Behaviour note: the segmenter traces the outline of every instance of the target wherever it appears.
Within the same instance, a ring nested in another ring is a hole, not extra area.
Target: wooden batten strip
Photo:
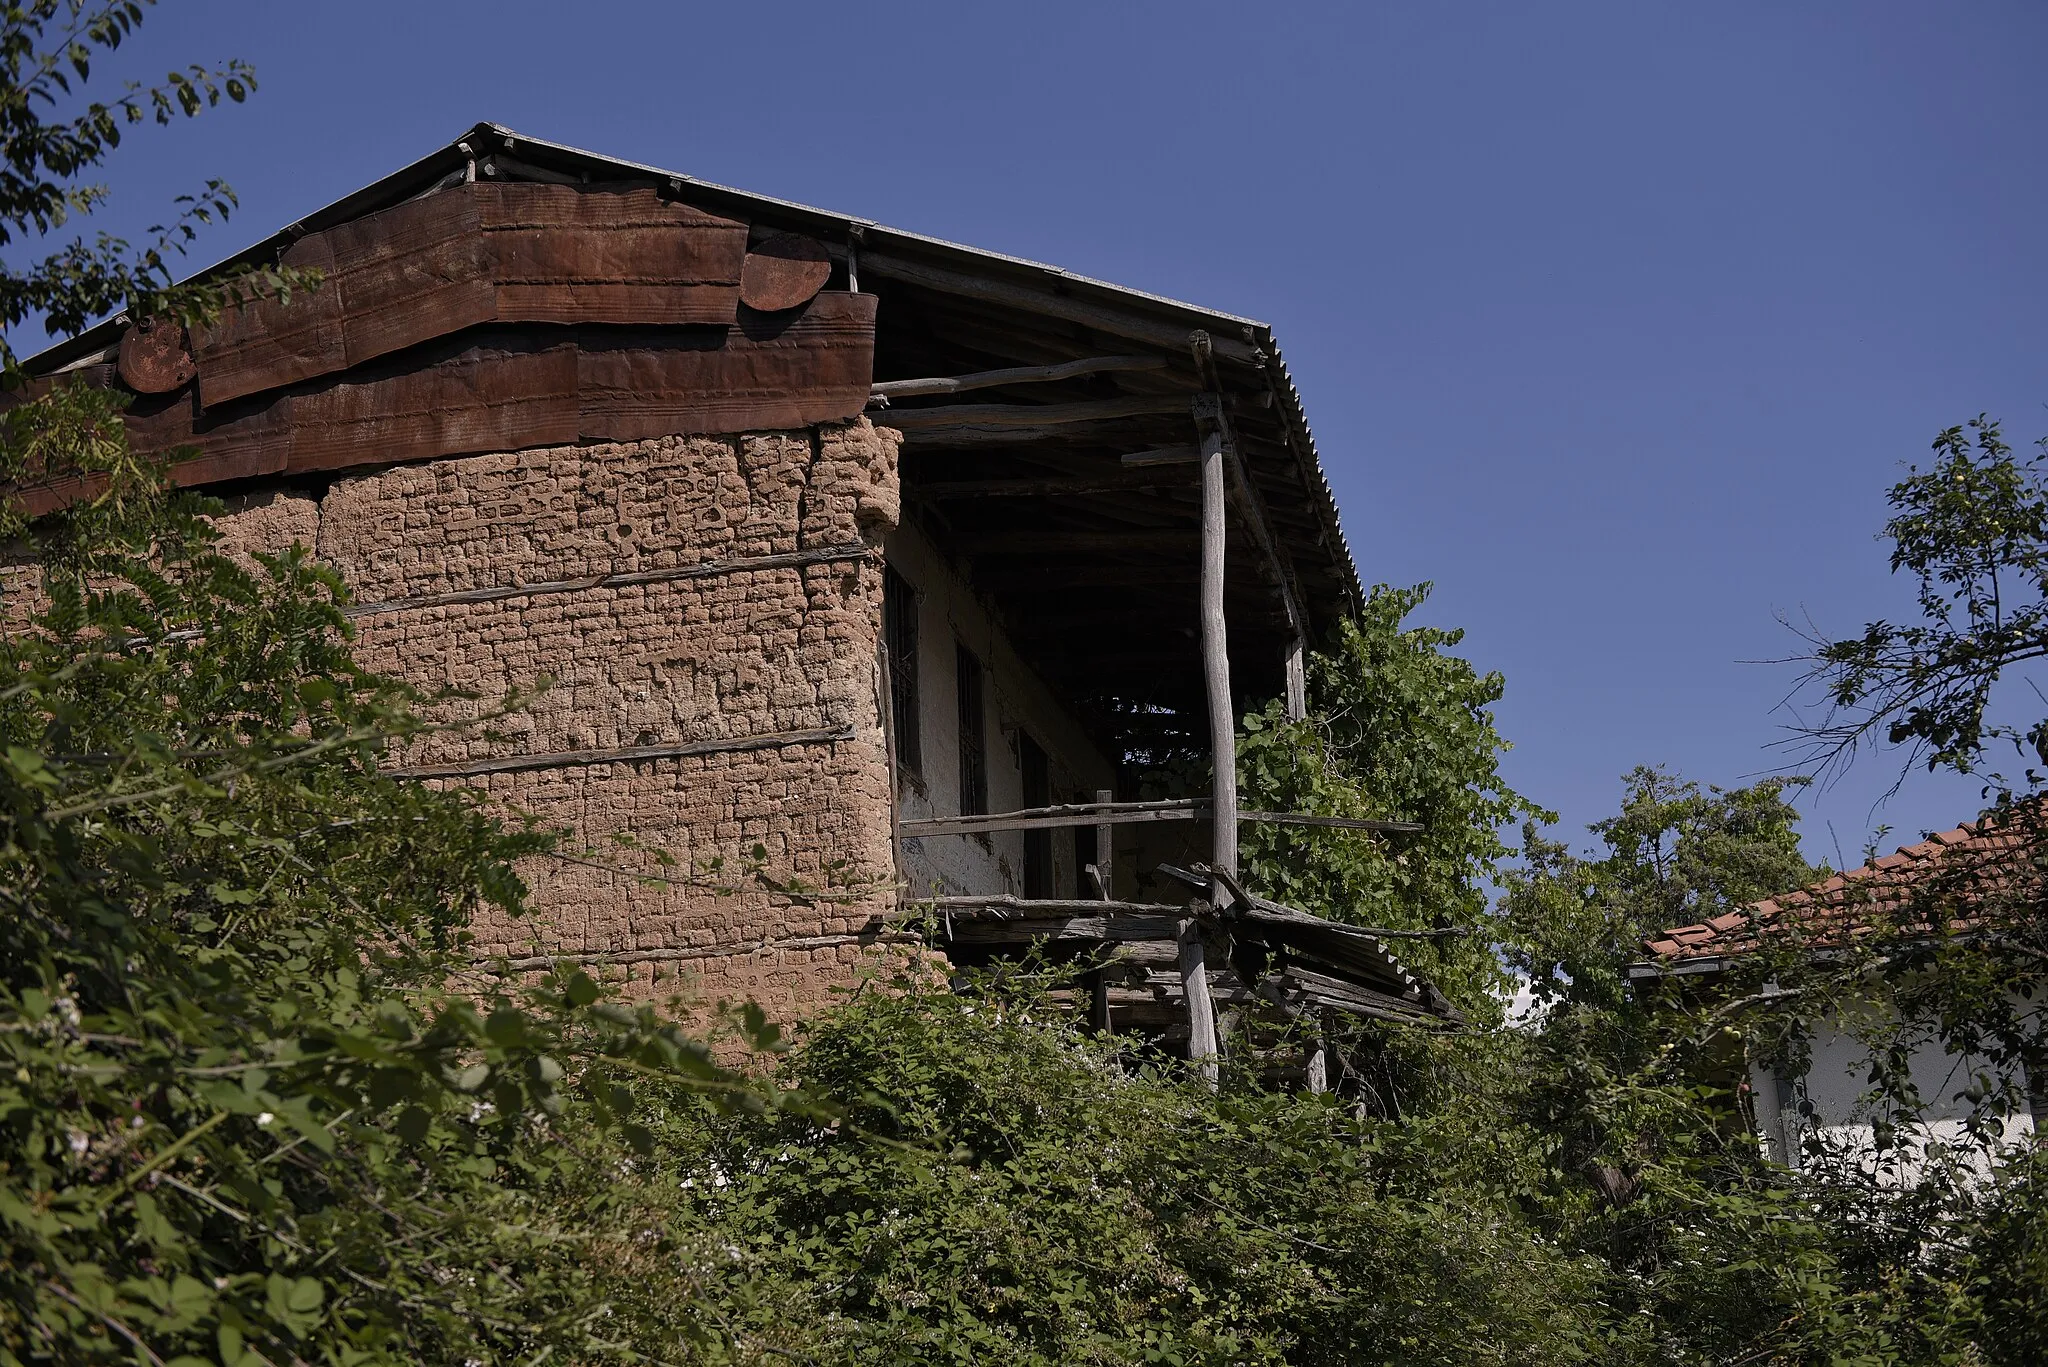
[[[388,777],[412,780],[474,777],[491,774],[692,757],[807,744],[832,744],[852,740],[855,731],[851,725],[781,732],[673,744],[517,755],[448,764],[394,768],[381,771]]]
[[[642,963],[684,962],[751,955],[764,952],[799,951],[873,944],[914,945],[923,943],[920,936],[905,932],[859,932],[752,940],[733,945],[687,949],[664,949],[625,951],[573,951],[503,960],[505,968],[513,972],[544,971],[563,961],[586,966],[626,966]],[[485,966],[501,961],[487,957],[478,961]]]
[[[878,551],[865,543],[851,543],[802,551],[746,557],[720,558],[683,566],[646,571],[619,572],[583,578],[496,586],[395,599],[353,606],[345,612],[351,619],[409,610],[500,601],[549,594],[618,588],[713,577],[753,571],[765,571],[874,558]]]

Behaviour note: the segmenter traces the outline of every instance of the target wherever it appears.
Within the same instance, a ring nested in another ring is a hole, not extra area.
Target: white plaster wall
[[[1990,1078],[1994,1070],[1987,1059],[1949,1054],[1931,1041],[1911,1055],[1911,1076],[1925,1106],[1922,1123],[1910,1128],[1891,1161],[1880,1163],[1874,1139],[1874,1123],[1881,1112],[1870,1081],[1871,1051],[1863,1039],[1872,1015],[1832,1016],[1815,1024],[1810,1043],[1810,1065],[1805,1075],[1781,1080],[1759,1065],[1751,1070],[1751,1086],[1759,1134],[1773,1160],[1798,1166],[1804,1139],[1811,1135],[1854,1158],[1884,1182],[1910,1181],[1922,1168],[1914,1156],[1931,1143],[1976,1143],[1965,1134],[1973,1103],[1962,1094],[1979,1074]],[[1998,1146],[2015,1146],[2032,1138],[2035,1127],[2023,1104],[2003,1121]],[[1990,1155],[1979,1150],[1973,1161],[1980,1171],[1988,1173]],[[2017,1079],[2019,1096],[2025,1097],[2025,1078]]]
[[[978,599],[926,538],[907,525],[890,534],[884,546],[889,564],[918,593],[918,673],[922,751],[921,773],[900,773],[897,786],[899,813],[904,820],[960,813],[958,730],[956,703],[956,644],[963,645],[983,663],[988,809],[995,813],[1023,807],[1019,731],[1027,731],[1047,754],[1052,799],[1058,803],[1114,786],[1114,768],[1038,677],[1025,666]],[[904,876],[909,897],[971,893],[1022,893],[1023,833],[1003,832],[984,836],[952,835],[904,839]],[[1053,833],[1053,894],[1072,896],[1076,885],[1074,833],[1063,829]]]

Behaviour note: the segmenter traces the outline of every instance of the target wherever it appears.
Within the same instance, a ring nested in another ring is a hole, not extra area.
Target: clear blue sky
[[[428,151],[478,120],[1018,255],[1271,321],[1302,390],[1367,581],[1435,581],[1429,619],[1466,628],[1469,656],[1506,674],[1510,778],[1576,829],[1612,809],[1622,771],[1648,761],[1726,785],[1771,768],[1790,668],[1746,663],[1795,651],[1781,613],[1848,635],[1870,616],[1911,611],[1908,589],[1885,575],[1882,492],[1943,426],[1989,410],[2025,441],[2048,431],[2048,179],[2043,176],[2048,7],[2035,3],[1381,5],[668,3],[300,5],[174,0],[154,13],[121,68],[245,56],[264,86],[250,107],[135,140],[113,165],[114,227],[138,230],[178,191],[219,174],[241,193],[243,217],[205,243],[208,261]],[[1873,811],[1895,771],[1880,755],[1808,803],[1810,854],[1855,853],[1878,822],[1906,839],[1974,812],[1976,784],[1920,777]]]

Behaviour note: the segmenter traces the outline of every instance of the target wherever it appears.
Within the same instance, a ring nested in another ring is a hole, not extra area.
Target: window
[[[1023,833],[1023,896],[1028,899],[1043,899],[1053,897],[1052,833],[1049,829],[1027,830]],[[1019,754],[1021,771],[1022,805],[1026,808],[1046,807],[1051,803],[1048,758],[1042,747],[1027,733],[1019,731]]]
[[[892,727],[899,770],[921,776],[922,764],[918,678],[918,606],[916,590],[892,568],[885,569],[884,600],[884,632],[888,663]]]
[[[956,646],[956,689],[958,710],[960,815],[986,814],[988,807],[983,666],[980,661],[963,646]]]

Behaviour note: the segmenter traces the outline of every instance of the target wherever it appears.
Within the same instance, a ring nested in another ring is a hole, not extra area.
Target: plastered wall
[[[956,646],[965,646],[982,664],[984,675],[984,730],[989,812],[1013,811],[1024,806],[1020,733],[1027,733],[1046,752],[1052,801],[1092,800],[1096,791],[1114,786],[1114,768],[1042,682],[1022,662],[995,621],[930,540],[907,524],[887,537],[888,563],[916,592],[919,646],[917,666],[922,759],[915,772],[905,765],[897,787],[903,818],[959,815],[961,802]],[[904,840],[906,895],[1023,893],[1024,835],[1019,831],[985,835],[912,837]],[[1074,833],[1063,829],[1052,836],[1053,895],[1071,898],[1077,891]]]

